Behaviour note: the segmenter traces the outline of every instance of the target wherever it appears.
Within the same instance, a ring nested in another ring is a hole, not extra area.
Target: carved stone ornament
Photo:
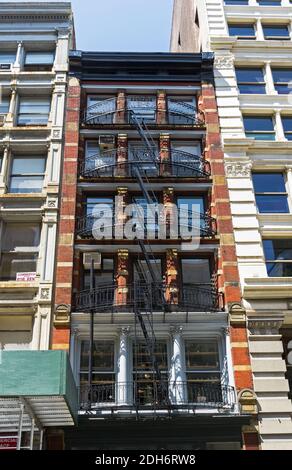
[[[244,163],[230,162],[232,163],[227,163],[225,164],[225,168],[226,176],[229,177],[249,177],[251,172],[252,164],[250,163]]]
[[[70,321],[70,318],[71,306],[66,304],[60,304],[55,307],[54,318],[54,325],[57,326],[65,326],[69,325]]]
[[[257,414],[258,410],[257,402],[257,398],[253,390],[248,389],[244,389],[239,392],[238,397],[238,401],[240,408],[241,413],[246,414]]]
[[[41,294],[40,296],[42,300],[49,300],[50,296],[50,289],[48,288],[42,288],[41,290]]]
[[[278,335],[283,322],[283,318],[278,318],[280,319],[254,319],[256,320],[249,319],[248,322],[248,328],[250,332],[251,335]]]
[[[214,63],[214,68],[222,69],[226,69],[233,68],[234,59],[233,56],[215,56]]]

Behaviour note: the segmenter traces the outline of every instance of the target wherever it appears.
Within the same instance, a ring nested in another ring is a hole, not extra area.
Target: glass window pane
[[[16,177],[12,176],[10,182],[9,192],[12,193],[41,193],[42,191],[43,185],[43,181],[44,177],[42,176],[29,176],[25,177],[23,176]]]
[[[13,64],[15,61],[16,57],[16,53],[14,52],[0,52],[0,64]]]
[[[292,260],[292,240],[290,239],[276,239],[272,240],[263,240],[263,244],[265,256],[266,260]]]
[[[264,77],[263,70],[260,68],[236,68],[236,76],[238,81],[241,82],[265,82]]]
[[[93,350],[93,371],[114,371],[115,366],[114,355],[114,342],[105,340],[94,341]],[[80,369],[84,371],[84,370],[88,370],[90,349],[89,341],[82,341],[81,346]]]
[[[274,38],[281,37],[285,37],[289,38],[289,35],[288,26],[284,25],[263,25],[264,36],[267,37],[276,37]]]
[[[292,275],[292,263],[266,263],[267,271],[269,277],[291,277]]]
[[[145,342],[139,341],[133,344],[134,367],[141,371],[153,371],[153,365],[152,360],[148,352],[148,349]],[[166,341],[156,341],[154,352],[159,368],[163,371],[167,371],[168,367],[167,354],[167,345]]]
[[[208,259],[181,259],[182,277],[182,281],[184,284],[201,283],[210,283],[211,276],[210,275],[210,265]]]
[[[0,114],[7,114],[9,110],[9,106],[10,100],[8,97],[1,97],[0,100]]]
[[[274,81],[277,82],[288,82],[292,80],[292,69],[280,68],[272,68],[272,72]]]
[[[279,173],[253,173],[252,177],[255,190],[257,193],[262,192],[286,192],[285,182],[283,174]]]
[[[25,64],[28,65],[48,65],[53,64],[54,60],[54,52],[52,51],[49,51],[45,52],[27,52],[25,58]]]
[[[281,0],[257,0],[259,4],[259,5],[264,6],[276,6],[281,5]]]
[[[137,261],[134,265],[134,282],[145,281],[149,283],[153,282],[153,280],[151,275],[147,264],[145,260],[141,259],[142,260],[137,260]],[[150,260],[150,263],[155,274],[158,280],[162,281],[162,268],[161,261],[160,259],[156,259],[154,260]],[[136,265],[139,264],[139,266]]]
[[[249,36],[254,37],[255,35],[254,25],[252,24],[230,24],[229,27],[229,34],[232,36]]]
[[[258,117],[252,116],[254,117],[247,117],[247,116],[243,118],[244,122],[244,126],[246,131],[274,131],[274,126],[272,117]]]
[[[7,224],[4,229],[4,233],[2,243],[2,250],[7,251],[20,251],[24,248],[38,248],[40,239],[40,225],[22,224]]]
[[[224,0],[224,3],[227,5],[235,5],[233,6],[242,5],[248,5],[249,0]]]
[[[292,117],[283,117],[282,115],[282,121],[285,133],[286,131],[291,132],[292,130]]]
[[[0,279],[4,281],[16,280],[18,273],[35,273],[37,268],[37,263],[38,253],[31,253],[2,253],[1,257],[0,270]]]
[[[44,173],[45,169],[46,159],[45,157],[31,157],[33,158],[25,157],[15,157],[13,158],[12,169],[12,173],[13,175],[20,174],[31,174]]]
[[[187,371],[203,369],[220,369],[218,346],[216,342],[200,342],[197,340],[185,340],[186,360],[186,369]]]
[[[289,208],[287,198],[287,196],[267,195],[257,195],[256,197],[256,201],[258,209],[260,213],[289,213]]]

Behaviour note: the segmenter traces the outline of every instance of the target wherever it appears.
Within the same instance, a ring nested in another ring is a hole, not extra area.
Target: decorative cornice
[[[252,163],[248,162],[230,162],[225,164],[225,168],[226,176],[229,177],[249,177],[251,172],[252,167]]]
[[[275,335],[279,334],[279,331],[283,323],[284,319],[284,315],[279,315],[279,317],[269,318],[259,318],[259,317],[252,319],[248,319],[248,329],[251,335],[258,335],[262,336],[267,335]]]

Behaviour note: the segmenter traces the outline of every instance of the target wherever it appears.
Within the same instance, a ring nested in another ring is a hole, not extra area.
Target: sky
[[[169,51],[170,36],[173,0],[71,0],[74,12],[77,44],[77,49],[88,51],[126,51],[130,52],[143,51],[154,51],[158,52]],[[0,0],[1,3],[6,0]]]

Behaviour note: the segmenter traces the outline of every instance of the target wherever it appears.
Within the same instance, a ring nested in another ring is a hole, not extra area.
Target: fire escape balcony
[[[184,240],[180,236],[180,231],[184,230],[184,233],[190,233],[191,238],[192,222],[192,217],[195,216],[200,229],[200,238],[215,238],[217,231],[217,226],[216,219],[212,217],[207,213],[200,213],[194,214],[188,210],[188,222],[186,219],[180,220],[178,219],[179,228],[177,237],[171,236],[168,225],[166,221],[166,236],[160,234],[158,224],[150,227],[155,235],[151,238],[148,238],[146,221],[141,221],[141,226],[144,231],[144,238],[150,242],[153,240],[167,240],[171,239]],[[98,214],[94,215],[88,215],[77,218],[76,225],[76,233],[79,238],[84,239],[95,239],[95,223],[99,225],[99,217],[105,214],[103,214]],[[106,234],[105,238],[115,240],[121,240],[120,234],[124,226],[125,221],[121,221],[122,217],[114,210],[109,213],[111,214],[106,214],[104,229]],[[107,237],[110,230],[110,238]],[[124,236],[123,240],[127,240]]]
[[[124,383],[94,384],[89,387],[88,385],[80,385],[80,392],[79,401],[80,410],[109,411],[113,411],[121,409],[132,409],[136,411],[143,410],[155,411],[162,410],[172,411],[179,410],[191,410],[203,408],[209,408],[216,409],[220,408],[229,412],[233,410],[236,403],[236,396],[234,387],[223,385],[219,382],[171,382],[165,382],[163,388],[160,383],[155,381],[151,381],[146,383],[132,382]]]
[[[204,128],[205,124],[202,114],[198,112],[196,107],[186,102],[173,99],[168,99],[166,109],[158,109],[155,101],[147,99],[147,97],[140,97],[136,99],[131,99],[131,103],[118,110],[116,97],[100,101],[86,109],[82,117],[81,122],[84,127],[106,127],[117,126],[119,127],[124,125],[129,126],[136,125],[132,115],[149,126],[166,126],[176,127],[176,126]]]
[[[120,287],[117,283],[100,285],[90,290],[85,290],[76,294],[75,299],[75,311],[84,313],[93,312],[97,313],[134,312],[138,309],[145,312],[154,311],[163,311],[202,312],[218,311],[223,309],[223,300],[214,283],[210,281],[210,283],[176,283],[171,285],[167,285],[160,283],[152,283],[136,282]]]
[[[142,177],[151,178],[183,178],[206,179],[210,178],[211,173],[210,168],[210,164],[201,156],[194,155],[184,151],[178,150],[171,150],[171,158],[168,160],[161,161],[156,151],[153,158],[146,149],[135,149],[131,151],[131,160],[119,161],[118,155],[119,151],[118,148],[87,157],[79,166],[79,174],[84,179],[117,178],[125,177],[126,178],[136,178],[135,168],[137,168]]]

